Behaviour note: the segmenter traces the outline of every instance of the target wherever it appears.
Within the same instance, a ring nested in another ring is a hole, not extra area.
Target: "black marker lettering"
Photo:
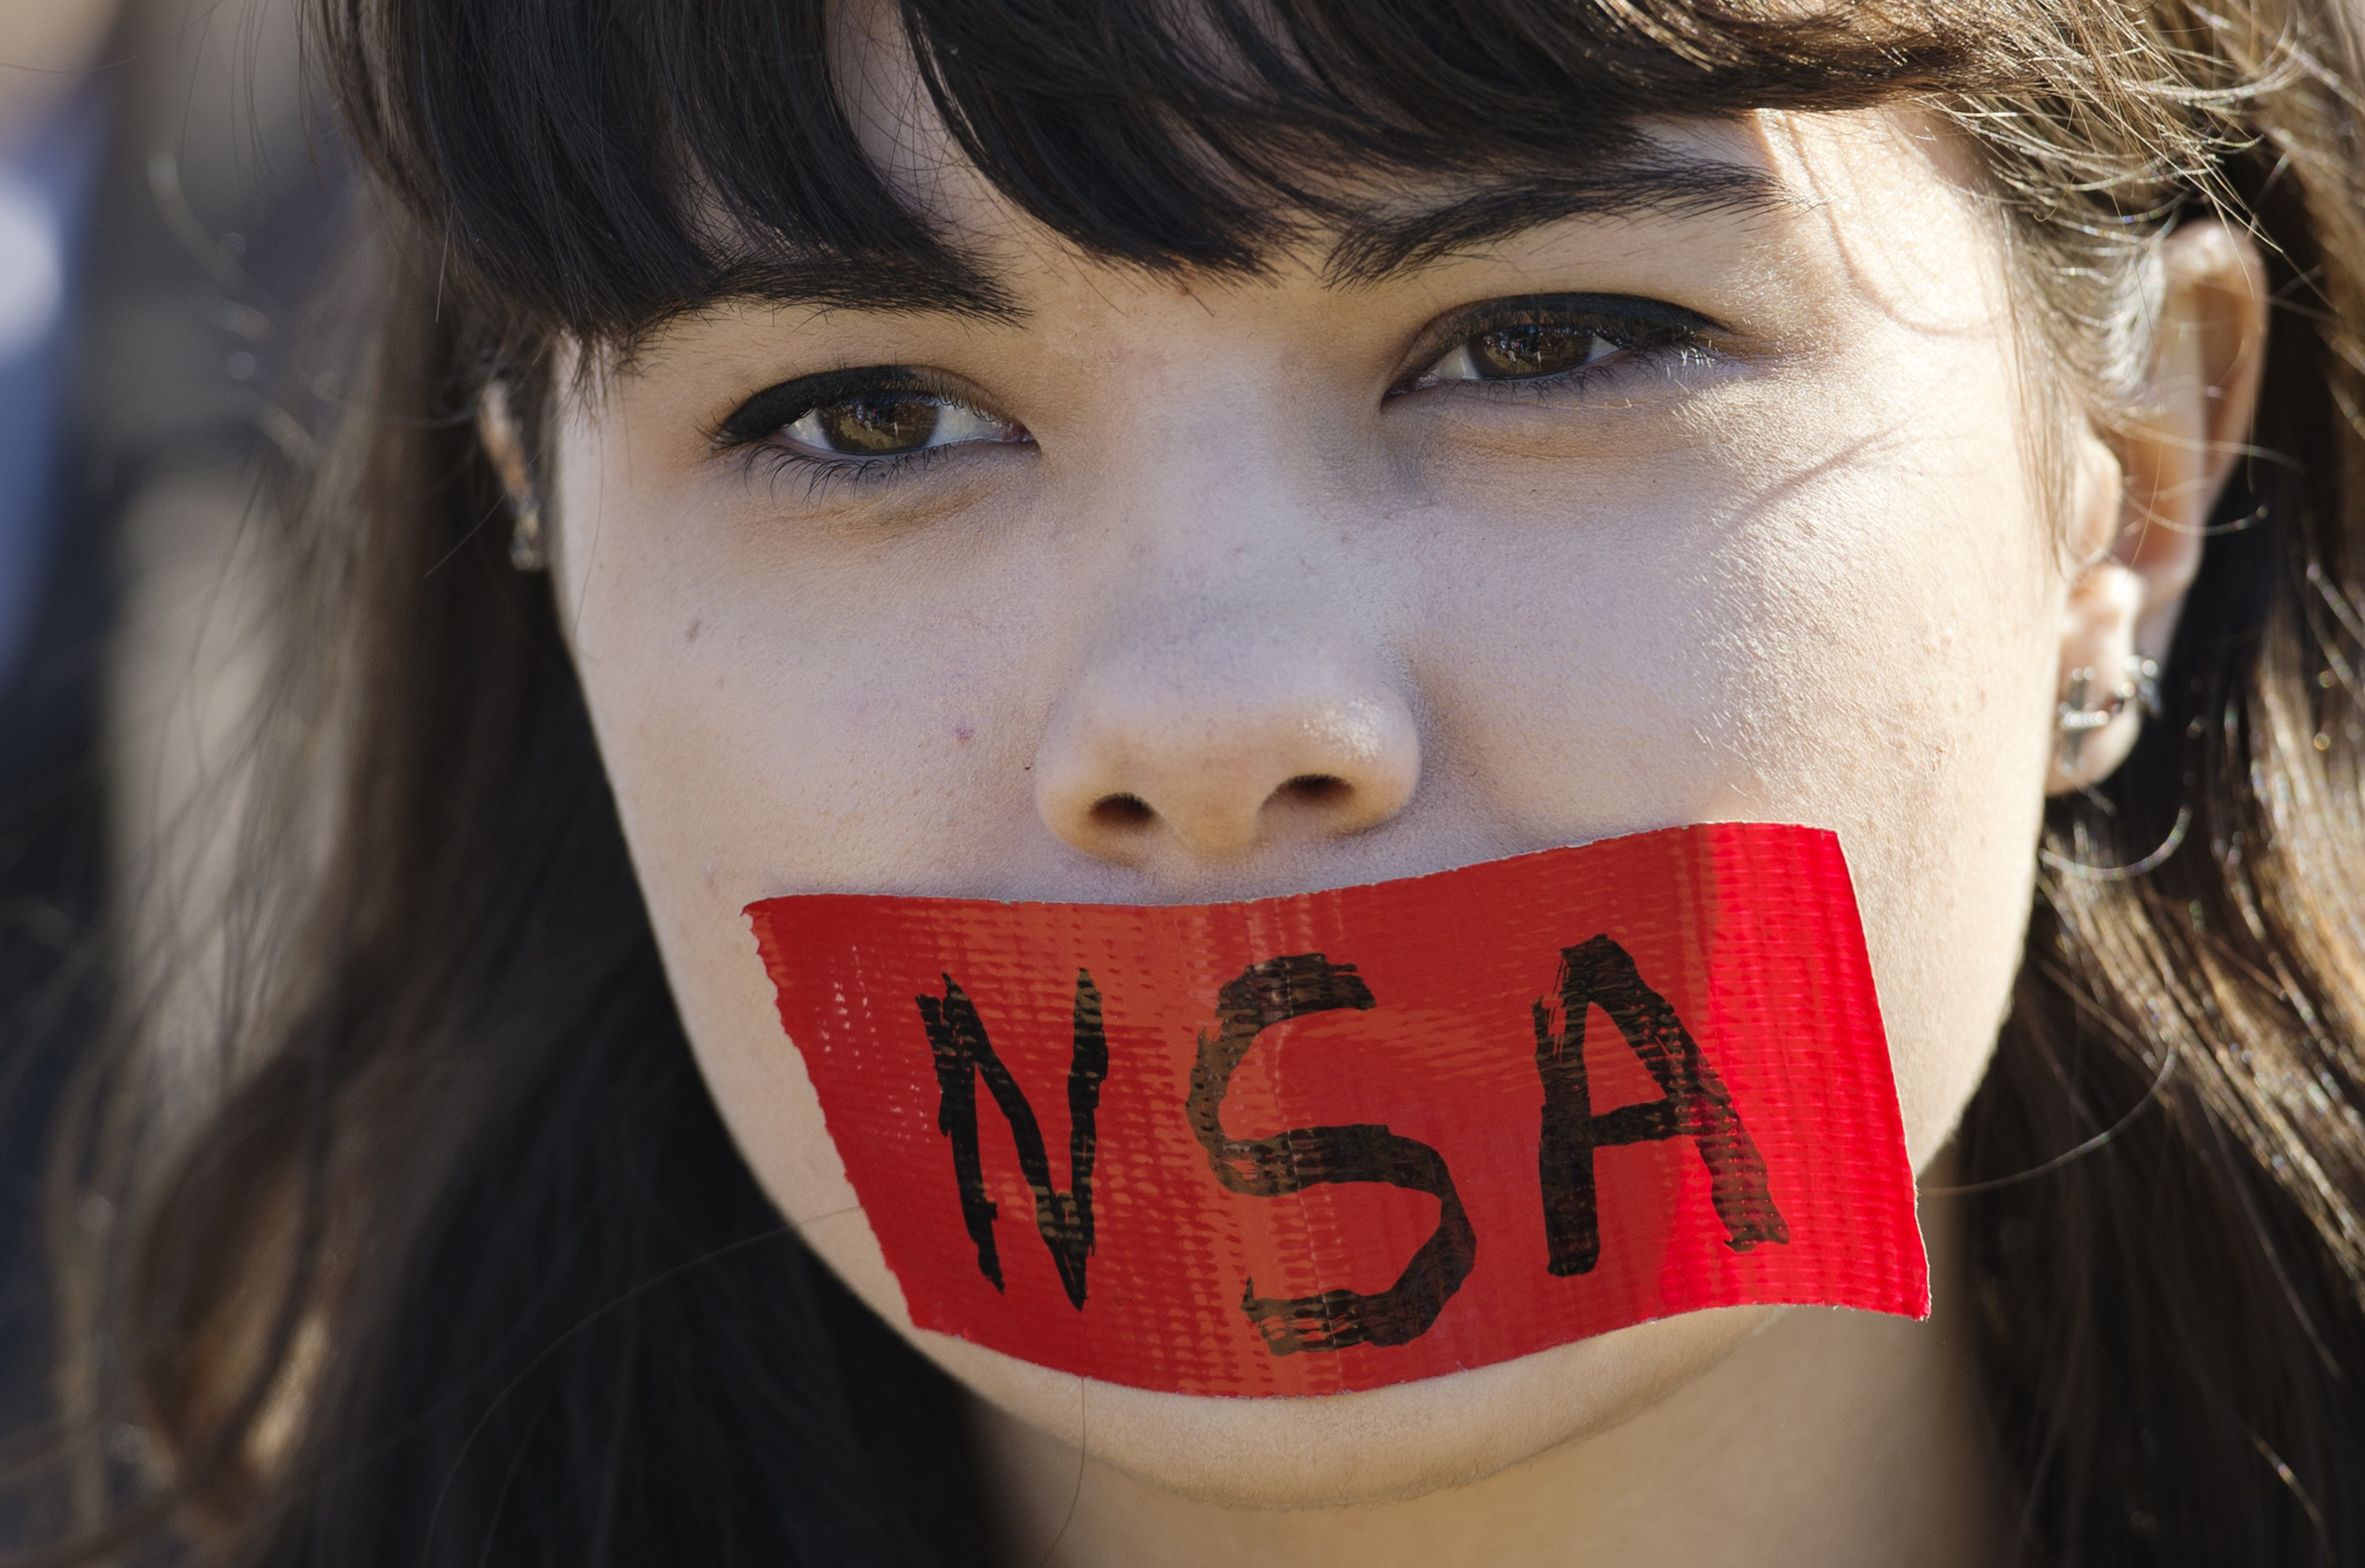
[[[1563,952],[1560,979],[1562,1033],[1552,1033],[1547,1000],[1534,1003],[1535,1058],[1544,1092],[1539,1159],[1550,1272],[1564,1276],[1589,1272],[1598,1260],[1600,1243],[1594,1159],[1596,1148],[1684,1137],[1693,1140],[1711,1176],[1711,1200],[1733,1250],[1747,1251],[1761,1242],[1788,1243],[1788,1229],[1769,1191],[1765,1165],[1725,1088],[1671,1006],[1642,980],[1631,956],[1605,934]],[[1594,1115],[1584,1059],[1585,1021],[1589,1006],[1599,1006],[1663,1091],[1663,1098]]]
[[[1221,1108],[1234,1073],[1263,1029],[1293,1018],[1336,1009],[1369,1010],[1375,1001],[1351,965],[1333,965],[1319,954],[1273,958],[1251,966],[1218,992],[1216,1033],[1201,1033],[1185,1112],[1219,1182],[1236,1193],[1274,1198],[1323,1183],[1381,1182],[1434,1195],[1440,1204],[1437,1226],[1390,1288],[1369,1295],[1339,1287],[1298,1298],[1261,1298],[1247,1281],[1242,1305],[1275,1355],[1364,1344],[1388,1346],[1407,1343],[1426,1331],[1474,1267],[1476,1239],[1441,1154],[1425,1143],[1395,1135],[1386,1126],[1368,1124],[1293,1128],[1259,1139],[1232,1138],[1221,1126]]]
[[[999,1206],[987,1196],[981,1168],[975,1084],[982,1077],[1012,1133],[1022,1171],[1035,1196],[1036,1226],[1049,1250],[1070,1300],[1080,1310],[1086,1300],[1086,1264],[1093,1247],[1092,1178],[1096,1149],[1095,1119],[1100,1088],[1109,1068],[1100,995],[1088,971],[1079,970],[1074,999],[1071,1064],[1068,1076],[1070,1192],[1054,1190],[1040,1127],[1026,1096],[993,1050],[977,1010],[960,986],[946,974],[943,998],[924,994],[915,999],[929,1037],[940,1092],[939,1129],[950,1141],[966,1229],[977,1247],[980,1271],[1001,1291],[1003,1280],[993,1228]]]

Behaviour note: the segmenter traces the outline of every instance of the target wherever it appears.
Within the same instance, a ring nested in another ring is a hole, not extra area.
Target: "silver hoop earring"
[[[544,572],[547,565],[543,534],[543,519],[538,501],[532,498],[522,498],[513,502],[514,521],[510,548],[510,562],[516,570],[527,573]]]
[[[2124,661],[2120,680],[2097,702],[2092,694],[2099,672],[2090,666],[2070,670],[2068,689],[2057,706],[2057,726],[2059,733],[2059,765],[2064,772],[2074,772],[2085,739],[2116,721],[2132,705],[2147,716],[2159,711],[2158,662],[2135,654]]]

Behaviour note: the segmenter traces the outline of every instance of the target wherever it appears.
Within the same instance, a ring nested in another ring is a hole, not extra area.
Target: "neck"
[[[2002,1561],[2001,1490],[1988,1454],[1972,1366],[1969,1303],[1947,1236],[1926,1212],[1933,1272],[1933,1316],[1923,1324],[1836,1309],[1788,1308],[1723,1359],[1637,1416],[1472,1483],[1401,1499],[1330,1508],[1248,1509],[1166,1491],[1079,1451],[1077,1447],[988,1409],[981,1438],[1009,1523],[1010,1561],[1047,1568],[1181,1568],[1283,1561],[1303,1568],[1437,1568],[1465,1562],[1500,1568],[1598,1562],[1633,1568],[1678,1563],[1693,1568],[1925,1564],[1984,1568]]]

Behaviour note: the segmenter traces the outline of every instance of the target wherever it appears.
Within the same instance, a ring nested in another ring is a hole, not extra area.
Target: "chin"
[[[1480,1480],[1552,1450],[1616,1427],[1721,1361],[1785,1308],[1747,1306],[1711,1309],[1628,1327],[1494,1365],[1373,1390],[1309,1397],[1235,1398],[1165,1393],[1092,1380],[1033,1365],[956,1338],[906,1327],[914,1344],[980,1398],[985,1424],[1014,1442],[1082,1447],[1087,1456],[1153,1486],[1217,1505],[1247,1508],[1306,1508],[1401,1500]]]

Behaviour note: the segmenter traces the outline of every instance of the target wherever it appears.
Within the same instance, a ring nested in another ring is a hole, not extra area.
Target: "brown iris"
[[[881,455],[909,453],[925,448],[937,428],[941,409],[936,399],[921,394],[891,391],[857,396],[813,409],[820,432],[833,451],[851,454]]]
[[[1583,364],[1594,356],[1597,335],[1583,328],[1537,323],[1499,328],[1480,333],[1468,342],[1473,367],[1484,377],[1507,379],[1531,378],[1553,375]]]

